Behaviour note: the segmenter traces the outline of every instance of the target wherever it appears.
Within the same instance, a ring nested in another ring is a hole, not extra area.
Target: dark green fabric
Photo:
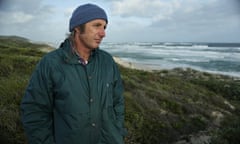
[[[21,113],[23,125],[30,144],[115,144],[123,144],[123,136],[127,133],[123,126],[124,118],[124,107],[123,86],[119,71],[116,64],[110,55],[102,50],[96,49],[92,54],[87,65],[83,65],[78,62],[78,58],[72,51],[69,40],[65,40],[65,41],[60,48],[44,56],[37,66],[32,76],[21,103]]]

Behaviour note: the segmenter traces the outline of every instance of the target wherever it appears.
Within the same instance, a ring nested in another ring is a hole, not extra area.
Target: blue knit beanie
[[[88,22],[95,19],[104,19],[107,23],[108,21],[107,16],[104,10],[98,6],[93,4],[83,4],[85,5],[80,5],[79,7],[75,9],[70,20],[69,27],[69,31],[72,32],[75,27]]]

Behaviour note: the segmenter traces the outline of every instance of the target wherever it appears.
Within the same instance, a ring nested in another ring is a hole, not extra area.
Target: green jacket
[[[123,126],[124,120],[124,106],[123,87],[118,68],[111,55],[99,49],[94,50],[91,55],[87,65],[82,65],[79,61],[78,56],[73,53],[68,38],[61,46],[60,48],[44,56],[37,66],[32,76],[21,103],[21,113],[23,125],[30,144],[124,144],[123,137],[126,133],[126,131]]]

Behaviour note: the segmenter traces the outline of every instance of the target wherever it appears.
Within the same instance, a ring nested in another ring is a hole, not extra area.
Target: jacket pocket
[[[76,144],[85,143],[89,142],[87,140],[88,137],[82,132],[85,130],[81,129],[76,129],[69,131],[65,131],[59,139],[57,139],[56,143],[59,144],[57,143],[62,144]]]
[[[114,114],[113,108],[114,107],[110,106],[109,107],[103,110],[102,124],[101,133],[101,142],[99,143],[110,144],[122,144],[124,143],[123,139],[123,135],[122,130],[123,128],[118,125],[118,121],[116,119],[115,112]]]
[[[54,124],[55,130],[55,135],[56,143],[59,144],[78,144],[82,142],[85,142],[89,138],[87,134],[89,128],[89,124],[88,116],[89,118],[89,113],[78,113],[64,114],[60,113],[60,114],[55,113],[55,126]]]

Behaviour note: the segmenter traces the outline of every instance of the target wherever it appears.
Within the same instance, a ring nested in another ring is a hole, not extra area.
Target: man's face
[[[105,20],[101,19],[95,19],[97,20],[93,20],[85,24],[85,28],[84,32],[79,32],[78,41],[79,39],[80,44],[84,47],[89,49],[93,49],[98,48],[102,40],[106,35],[105,31],[107,24]]]

